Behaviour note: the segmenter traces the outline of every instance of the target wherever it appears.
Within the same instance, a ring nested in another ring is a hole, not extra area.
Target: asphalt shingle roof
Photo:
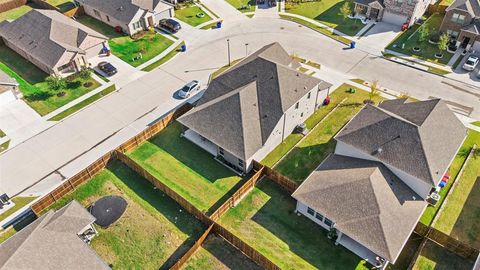
[[[442,100],[437,99],[415,102],[407,102],[403,99],[382,102],[378,107],[366,105],[335,138],[340,141],[353,146],[366,154],[371,155],[383,162],[399,169],[433,186],[437,185],[456,154],[467,134],[467,130]]]
[[[381,163],[343,156],[332,155],[323,162],[302,184],[292,195],[297,200],[329,218],[335,223],[334,227],[377,254],[391,262],[395,262],[405,242],[409,237],[427,203],[420,197]]]
[[[51,68],[55,66],[66,52],[85,54],[84,48],[84,44],[88,44],[92,46],[91,42],[85,42],[94,39],[97,45],[108,39],[101,34],[65,16],[57,11],[49,10],[33,9],[21,17],[11,22],[3,21],[0,25],[0,36],[24,51],[29,53],[31,57]]]
[[[299,66],[277,42],[264,47],[252,55],[246,58],[232,68],[211,81],[204,95],[196,107],[178,119],[179,122],[238,157],[246,160],[259,150],[270,136],[283,114],[309,91],[318,85],[320,89],[327,89],[331,85],[294,69]]]
[[[95,269],[110,269],[90,247],[80,239],[77,235],[84,227],[94,222],[95,218],[84,208],[77,201],[73,201],[56,212],[52,210],[40,217],[0,245],[0,269],[68,269],[72,270]]]
[[[445,10],[448,11],[455,9],[462,10],[467,12],[473,17],[480,17],[480,1],[478,0],[456,0]]]

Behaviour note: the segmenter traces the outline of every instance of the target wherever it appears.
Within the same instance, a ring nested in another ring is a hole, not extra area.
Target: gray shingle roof
[[[456,0],[445,10],[448,11],[455,9],[462,10],[467,12],[473,17],[480,17],[480,1],[478,0]]]
[[[73,270],[94,269],[110,269],[91,248],[76,235],[86,226],[93,223],[95,219],[87,210],[76,201],[71,202],[56,212],[52,210],[40,217],[0,245],[0,269],[69,269]]]
[[[384,1],[382,0],[355,0],[354,3],[356,3],[368,6],[369,5],[376,2],[379,5],[383,7],[384,7]]]
[[[332,155],[321,164],[302,184],[293,194],[294,198],[318,212],[323,214],[334,222],[336,228],[380,256],[393,263],[401,251],[403,243],[407,240],[427,204],[419,196],[392,173],[382,163],[336,155]]]
[[[462,30],[470,32],[475,34],[478,35],[480,34],[480,20],[478,19],[476,19],[472,21],[473,22],[469,24],[462,27]]]
[[[450,164],[467,134],[466,128],[462,124],[450,110],[444,102],[438,99],[408,103],[403,99],[382,102],[378,107],[366,105],[335,138],[340,141],[353,146],[369,155],[373,156],[385,163],[393,166],[432,185],[436,185],[441,179],[443,174]]]
[[[101,34],[65,16],[57,11],[51,10],[47,10],[33,9],[21,17],[11,22],[3,21],[0,25],[0,36],[21,49],[27,52],[35,59],[51,68],[55,66],[66,52],[71,52],[85,54],[84,49],[86,43],[90,46],[104,42],[108,38]]]
[[[330,84],[297,71],[295,69],[299,64],[291,59],[286,51],[276,42],[261,49],[218,77],[212,80],[198,106],[178,119],[178,121],[236,156],[245,160],[249,158],[261,148],[273,131],[285,111],[292,106],[309,91],[318,85],[322,89],[329,88]]]

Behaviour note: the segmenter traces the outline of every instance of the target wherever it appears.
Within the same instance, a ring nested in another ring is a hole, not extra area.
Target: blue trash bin
[[[222,27],[222,23],[220,20],[218,23],[217,21],[216,28],[221,28]]]
[[[186,45],[184,44],[182,45],[181,46],[181,52],[185,52],[186,50]]]
[[[353,40],[350,44],[350,48],[353,49],[355,48],[356,44],[355,40],[354,42]]]

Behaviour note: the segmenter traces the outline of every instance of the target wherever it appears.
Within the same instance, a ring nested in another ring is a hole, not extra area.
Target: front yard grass
[[[327,231],[303,216],[298,216],[294,213],[296,202],[293,198],[276,184],[265,178],[235,207],[231,209],[220,219],[220,223],[283,269],[368,269],[365,262],[342,246],[336,246],[333,241],[327,238]]]
[[[181,124],[176,121],[155,136],[127,154],[161,181],[197,207],[199,209],[206,212],[215,209],[227,198],[234,187],[242,182],[242,178],[222,165],[214,159],[212,155],[186,139],[180,137],[182,130]]]
[[[435,58],[435,54],[440,52],[437,45],[432,44],[427,41],[419,42],[419,34],[417,30],[419,27],[418,25],[414,25],[406,31],[398,35],[386,48],[387,49],[424,60],[430,62],[442,65],[446,65],[449,61],[453,55],[453,54],[443,50],[443,58],[439,59]],[[430,33],[438,32],[443,19],[443,16],[437,13],[428,18],[421,27],[427,27],[430,29]],[[422,50],[419,52],[414,52],[413,49],[414,47],[418,47]],[[410,39],[409,37],[413,34],[413,35]],[[404,43],[404,47],[402,47]]]
[[[121,196],[128,201],[127,210],[119,220],[107,229],[96,227],[99,233],[91,242],[91,246],[103,260],[117,268],[126,269],[151,269],[168,268],[172,262],[180,257],[194,242],[202,232],[203,228],[202,224],[161,191],[154,189],[152,185],[140,176],[118,161],[114,161],[104,170],[95,175],[91,180],[63,198],[51,207],[57,209],[74,199],[78,200],[82,205],[87,206],[104,196],[113,195]]]
[[[211,234],[210,234],[203,244],[187,262],[183,269],[188,270],[194,270],[198,269],[207,270],[220,270],[224,269],[247,270],[258,270],[263,269],[255,263],[232,245],[221,237]]]
[[[256,2],[255,0],[224,0],[226,1],[235,8],[241,12],[245,13],[248,12],[255,12]]]
[[[180,20],[194,27],[206,22],[211,21],[212,19],[209,15],[204,12],[201,8],[194,4],[175,10],[175,17]],[[204,16],[202,17],[196,16],[199,14],[203,14]]]
[[[424,212],[420,220],[421,223],[425,225],[430,226],[438,210],[442,204],[447,194],[459,172],[462,166],[466,159],[468,154],[475,143],[478,145],[480,144],[480,132],[476,132],[472,130],[469,130],[469,134],[453,161],[448,170],[449,175],[451,180],[447,183],[446,187],[442,188],[440,192],[441,197],[438,203],[434,207],[429,205]]]
[[[348,98],[315,129],[310,132],[305,139],[292,149],[275,167],[277,171],[295,181],[301,183],[329,154],[333,152],[335,145],[333,137],[364,105],[363,101],[369,99],[368,92],[358,89],[355,94],[347,92],[349,88],[356,88],[345,83],[333,92],[339,92],[335,102],[339,102],[344,99],[342,97]],[[312,127],[314,122],[319,120],[315,119],[305,122]],[[377,102],[383,99],[382,97],[375,97],[375,101]],[[318,117],[320,118],[326,111],[320,111]]]
[[[450,252],[442,247],[431,241],[427,241],[418,258],[413,267],[413,270],[449,270],[453,269],[458,270],[469,270],[473,268],[473,263],[455,254]]]
[[[449,235],[454,238],[470,245],[476,248],[480,248],[480,226],[477,221],[480,219],[480,193],[478,192],[480,188],[480,157],[472,157],[469,160],[453,191],[449,194],[444,206],[441,211],[437,220],[434,224],[435,228]],[[477,139],[476,143],[480,145],[480,133],[475,131]]]
[[[317,21],[335,29],[336,30],[350,36],[354,36],[365,26],[359,19],[350,19],[348,18],[344,19],[340,12],[340,8],[343,6],[345,2],[349,3],[351,9],[353,9],[354,5],[352,1],[338,0],[321,0],[323,1],[304,2],[298,3],[290,2],[286,2],[285,10],[287,13],[291,13],[303,16]]]

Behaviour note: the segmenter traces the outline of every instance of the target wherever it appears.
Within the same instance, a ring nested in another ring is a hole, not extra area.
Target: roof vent
[[[413,198],[411,199],[416,200],[416,197],[414,196],[411,197]]]
[[[308,87],[304,86],[304,90],[307,90],[307,88]]]
[[[123,11],[124,10],[123,6],[120,6],[118,9],[119,11]]]
[[[374,150],[372,154],[376,155],[377,154],[381,154],[383,150],[380,146],[379,149],[378,147],[375,151]]]

